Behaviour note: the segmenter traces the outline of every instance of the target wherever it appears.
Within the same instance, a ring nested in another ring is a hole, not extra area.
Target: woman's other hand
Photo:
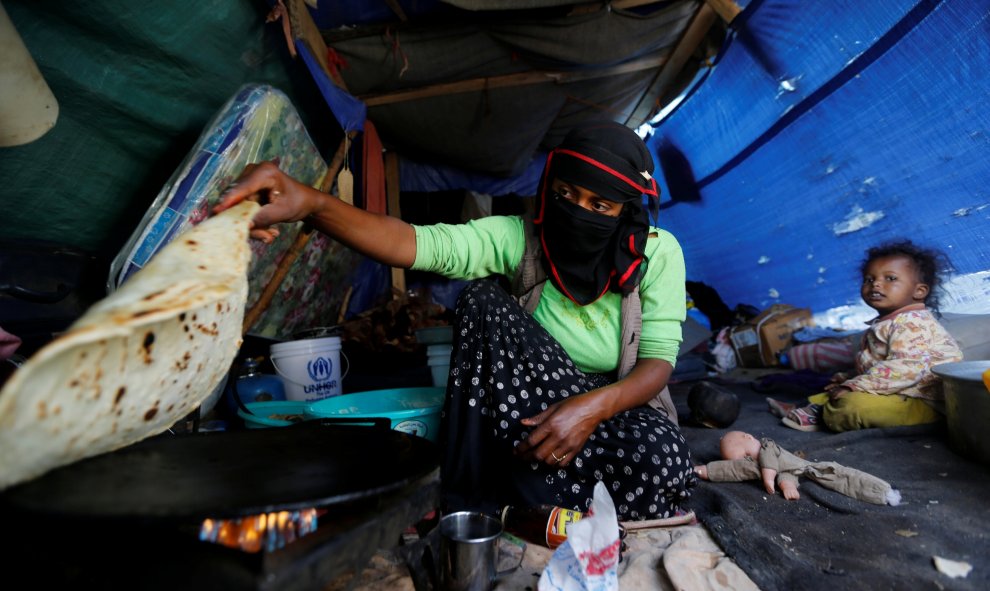
[[[279,234],[278,229],[271,227],[276,224],[301,220],[318,210],[320,205],[315,198],[315,192],[312,188],[300,183],[282,171],[272,162],[264,162],[257,164],[248,164],[239,177],[221,196],[221,200],[213,209],[214,214],[219,213],[247,199],[261,203],[262,207],[253,218],[251,236],[270,244]]]
[[[543,462],[553,465],[568,466],[576,453],[582,450],[587,440],[600,423],[623,411],[647,404],[666,384],[674,368],[669,362],[659,359],[639,359],[631,372],[624,378],[608,386],[570,397],[551,406],[546,410],[534,416],[520,420],[523,426],[534,427],[528,438],[518,445],[515,450],[516,455],[526,460]]]
[[[521,423],[528,427],[535,427],[530,433],[528,438],[522,441],[515,449],[516,455],[528,461],[544,462],[552,466],[566,466],[570,464],[574,456],[581,451],[587,440],[603,419],[601,410],[593,391],[584,394],[570,397],[551,406],[546,410],[532,417],[522,419]]]

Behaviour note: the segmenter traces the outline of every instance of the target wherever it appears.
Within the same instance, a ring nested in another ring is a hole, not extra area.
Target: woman
[[[340,242],[386,265],[436,272],[452,278],[475,279],[458,297],[454,347],[442,420],[444,510],[474,509],[495,513],[505,504],[553,504],[583,511],[590,506],[596,481],[604,481],[612,496],[620,519],[647,519],[673,516],[695,482],[688,449],[676,423],[676,416],[648,405],[665,387],[674,367],[686,311],[683,255],[671,234],[650,226],[642,200],[657,197],[652,158],[639,136],[621,124],[603,121],[574,128],[548,158],[539,187],[532,221],[519,216],[494,216],[459,225],[412,226],[400,220],[363,211],[291,179],[270,162],[251,167],[226,194],[217,211],[250,197],[268,199],[256,216],[251,236],[269,241],[278,233],[273,224],[304,219]],[[502,275],[525,285],[532,315],[495,282],[482,279]],[[628,367],[620,367],[621,343],[636,341]]]

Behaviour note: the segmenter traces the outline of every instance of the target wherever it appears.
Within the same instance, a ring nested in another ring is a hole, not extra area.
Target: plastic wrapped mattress
[[[156,197],[130,238],[111,265],[108,287],[112,292],[150,260],[160,249],[187,229],[205,219],[225,188],[237,178],[247,164],[274,159],[282,170],[302,182],[318,187],[327,172],[327,164],[312,141],[296,110],[283,93],[268,85],[248,85],[241,88],[214,117],[183,162]],[[360,262],[360,256],[320,233],[314,233],[304,250],[294,262],[271,302],[249,332],[254,335],[283,340],[300,330],[335,324],[350,275]],[[252,240],[253,259],[249,269],[248,310],[254,306],[302,227],[302,222],[281,225],[279,236],[271,246]]]

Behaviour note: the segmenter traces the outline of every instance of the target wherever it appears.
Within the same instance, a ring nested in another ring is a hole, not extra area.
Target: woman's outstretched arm
[[[263,206],[253,218],[252,237],[270,242],[279,234],[275,224],[305,220],[315,228],[347,246],[377,261],[390,266],[408,268],[414,262],[416,254],[415,232],[412,226],[397,218],[368,212],[297,181],[282,171],[272,162],[247,165],[237,180],[224,194],[213,212],[218,213],[246,199],[258,200]]]

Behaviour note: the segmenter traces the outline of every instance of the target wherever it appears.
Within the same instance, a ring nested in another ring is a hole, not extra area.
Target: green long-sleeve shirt
[[[525,250],[524,222],[520,216],[491,216],[463,224],[447,225],[415,226],[417,251],[412,269],[435,272],[454,279],[475,279],[497,274],[513,277]],[[548,280],[533,316],[563,347],[582,371],[603,373],[614,371],[618,363],[621,322],[620,313],[621,295],[610,291],[598,300],[585,306],[579,306],[564,296]],[[675,364],[681,338],[681,324],[686,316],[685,293],[685,269],[682,251],[677,241],[669,232],[653,227],[644,252],[649,262],[640,286],[643,320],[639,352],[639,358],[659,358]]]

